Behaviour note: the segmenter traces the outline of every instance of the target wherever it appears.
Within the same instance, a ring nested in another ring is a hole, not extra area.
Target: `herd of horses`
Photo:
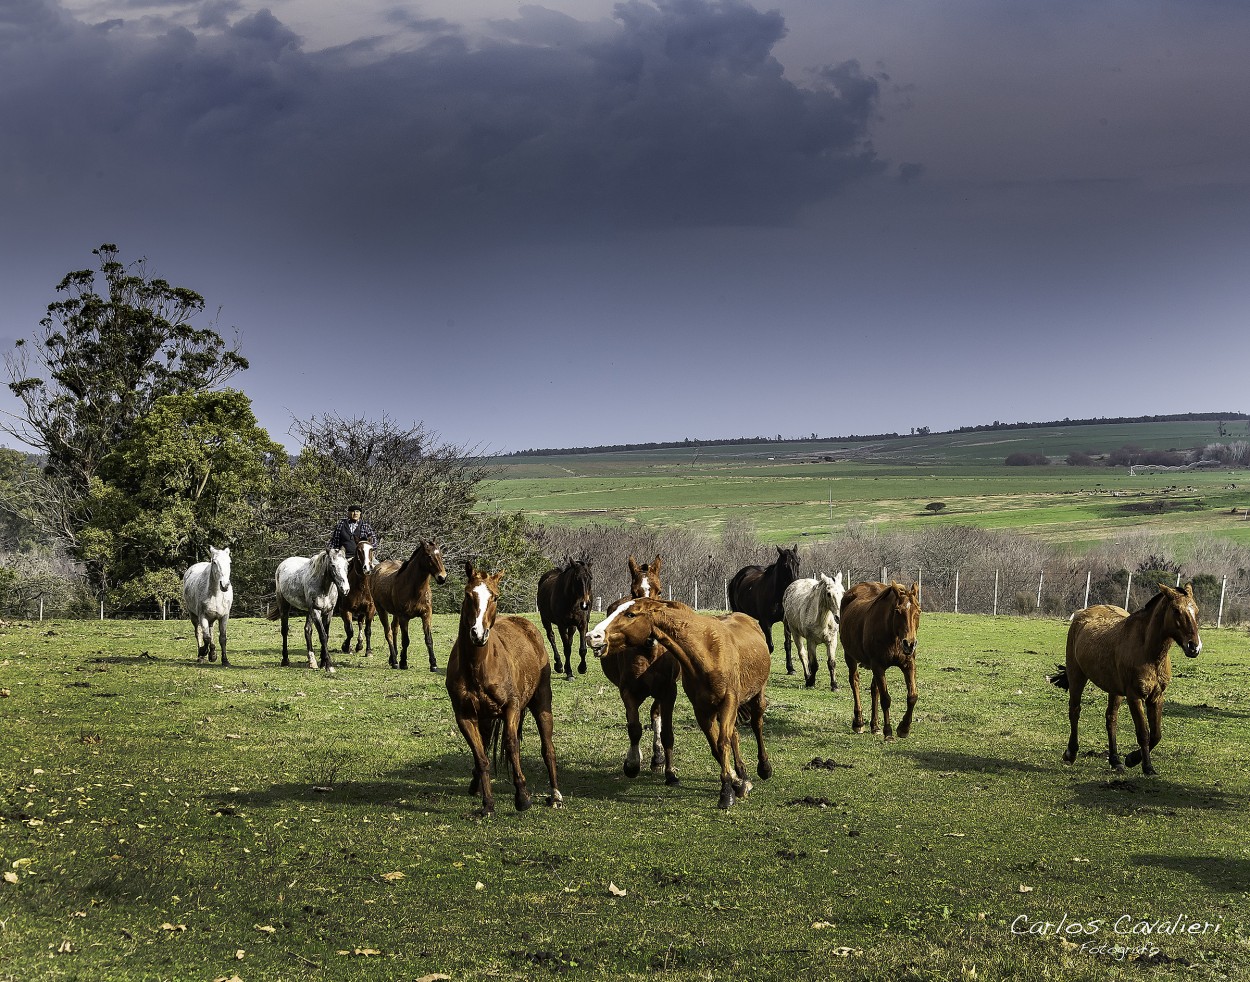
[[[757,744],[756,775],[765,780],[773,774],[762,733],[775,623],[783,623],[788,673],[793,674],[792,640],[808,687],[815,686],[817,645],[826,644],[831,689],[837,690],[834,653],[840,637],[854,704],[852,730],[865,731],[859,688],[859,666],[871,672],[871,731],[893,739],[886,669],[899,668],[908,697],[896,736],[908,737],[917,700],[916,656],[921,607],[918,586],[868,581],[844,588],[841,574],[800,578],[797,545],[766,566],[744,566],[728,584],[729,614],[709,615],[662,596],[660,555],[644,565],[629,556],[630,590],[590,629],[592,577],[588,558],[569,559],[539,578],[537,609],[553,656],[549,662],[542,632],[525,616],[498,613],[501,573],[478,570],[467,561],[457,636],[446,665],[446,685],[457,723],[474,757],[470,793],[481,794],[481,815],[494,813],[488,748],[501,744],[511,768],[518,811],[532,805],[518,754],[524,714],[536,721],[554,807],[561,805],[553,737],[551,668],[572,680],[572,638],[579,635],[579,673],[585,673],[588,648],[623,699],[629,742],[623,772],[632,778],[641,771],[642,705],[651,699],[652,771],[663,768],[667,785],[679,782],[673,760],[673,712],[680,684],[721,773],[719,808],[729,808],[752,789],[739,744],[738,723],[751,725]],[[1160,740],[1163,697],[1172,673],[1168,654],[1174,642],[1191,658],[1202,648],[1192,584],[1182,590],[1162,584],[1154,598],[1136,613],[1105,604],[1074,613],[1068,632],[1066,662],[1048,680],[1069,691],[1070,739],[1062,760],[1075,762],[1081,695],[1088,681],[1108,692],[1107,725],[1110,767],[1119,773],[1140,763],[1144,774],[1155,774],[1150,753]],[[360,541],[352,558],[337,548],[282,561],[275,572],[276,607],[269,619],[281,620],[282,665],[288,665],[288,620],[292,611],[304,611],[307,666],[318,667],[312,637],[318,634],[321,668],[334,673],[328,638],[332,616],[342,617],[347,636],[341,651],[350,652],[356,623],[368,647],[375,615],[383,626],[392,668],[407,669],[408,622],[422,619],[430,669],[437,670],[431,627],[431,581],[447,581],[441,550],[434,540],[423,540],[406,561],[376,561],[369,543]],[[210,549],[210,559],[188,568],[183,582],[183,604],[195,628],[198,661],[216,660],[212,629],[216,623],[222,664],[227,666],[226,629],[232,598],[229,549]],[[1116,720],[1123,700],[1132,712],[1138,748],[1121,760],[1116,745]]]

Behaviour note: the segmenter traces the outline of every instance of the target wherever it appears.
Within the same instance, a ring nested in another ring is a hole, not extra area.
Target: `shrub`
[[[1031,466],[1048,465],[1051,461],[1046,455],[1039,453],[1017,452],[1008,456],[1005,461],[1006,466]]]

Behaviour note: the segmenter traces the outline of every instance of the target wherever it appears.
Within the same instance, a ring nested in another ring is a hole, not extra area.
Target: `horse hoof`
[[[1075,754],[1070,754],[1066,752],[1062,756],[1062,762],[1066,765],[1072,765],[1075,760]]]
[[[1143,765],[1142,772],[1144,776],[1155,776],[1157,772],[1153,765],[1148,763]]]
[[[549,806],[554,809],[562,808],[564,800],[562,794],[557,790],[553,790]]]
[[[667,774],[666,773],[665,782],[667,786],[676,786],[679,782],[679,778],[675,772],[671,772]]]
[[[222,667],[229,667],[230,664],[224,653],[221,658],[221,663]]]
[[[787,668],[786,675],[791,676],[797,674],[793,668]]]
[[[528,810],[532,804],[531,796],[527,793],[517,793],[515,797],[515,807],[518,812],[522,812]]]
[[[718,809],[727,810],[735,804],[735,797],[731,788],[727,790],[723,790],[718,801]]]
[[[909,735],[910,731],[910,727],[900,727],[897,731],[898,738],[902,739],[906,739]]]
[[[623,772],[628,778],[636,778],[640,772],[640,766],[638,762],[631,762],[628,758],[624,761],[623,768]]]
[[[838,691],[839,687],[835,680],[835,682],[831,682],[831,691],[834,692]]]
[[[495,813],[493,806],[487,807],[486,805],[475,810],[474,815],[480,818],[493,818]]]
[[[581,662],[578,667],[578,674],[585,674],[587,670],[587,666],[585,662]]]
[[[866,727],[861,723],[859,724],[853,724],[852,727],[853,733],[860,734],[864,734]]]
[[[773,768],[770,762],[766,760],[760,762],[757,767],[758,776],[762,779],[766,780],[770,779],[773,773]]]

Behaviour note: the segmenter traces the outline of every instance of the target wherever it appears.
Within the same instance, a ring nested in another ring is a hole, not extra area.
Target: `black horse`
[[[785,590],[799,576],[798,544],[789,549],[777,547],[778,559],[767,567],[752,565],[740,568],[728,585],[728,598],[731,611],[747,613],[758,621],[766,637],[769,653],[773,651],[771,632],[773,624],[784,619],[782,601]],[[787,652],[787,674],[795,674],[791,658]]]
[[[537,604],[542,623],[553,652],[555,673],[563,671],[570,680],[573,675],[571,648],[574,629],[578,632],[580,661],[578,672],[584,675],[586,671],[586,635],[591,604],[592,578],[589,559],[584,557],[576,560],[568,558],[564,567],[548,570],[539,580],[537,592]],[[553,622],[559,629],[564,648],[564,668],[552,629]]]

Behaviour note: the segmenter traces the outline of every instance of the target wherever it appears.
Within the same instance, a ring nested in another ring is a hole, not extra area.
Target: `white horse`
[[[322,551],[310,558],[290,557],[280,563],[275,573],[276,610],[268,615],[271,620],[281,620],[282,646],[282,666],[289,666],[288,647],[288,621],[291,610],[306,611],[305,633],[308,668],[316,668],[317,664],[312,645],[314,624],[319,637],[321,652],[321,665],[329,675],[335,672],[327,645],[330,621],[340,595],[349,592],[348,561],[345,550],[337,548]]]
[[[220,550],[209,546],[210,559],[193,564],[182,576],[182,604],[184,613],[190,618],[195,630],[198,662],[215,662],[217,657],[212,638],[213,622],[217,624],[222,666],[229,665],[226,650],[227,627],[233,599],[231,579],[231,559],[229,547]]]
[[[834,579],[823,572],[816,577],[794,580],[783,593],[783,602],[786,653],[789,657],[791,637],[795,642],[804,672],[806,687],[815,686],[817,646],[822,643],[827,646],[827,660],[832,690],[836,691],[835,664],[835,653],[838,637],[841,601],[844,593],[841,571]]]

